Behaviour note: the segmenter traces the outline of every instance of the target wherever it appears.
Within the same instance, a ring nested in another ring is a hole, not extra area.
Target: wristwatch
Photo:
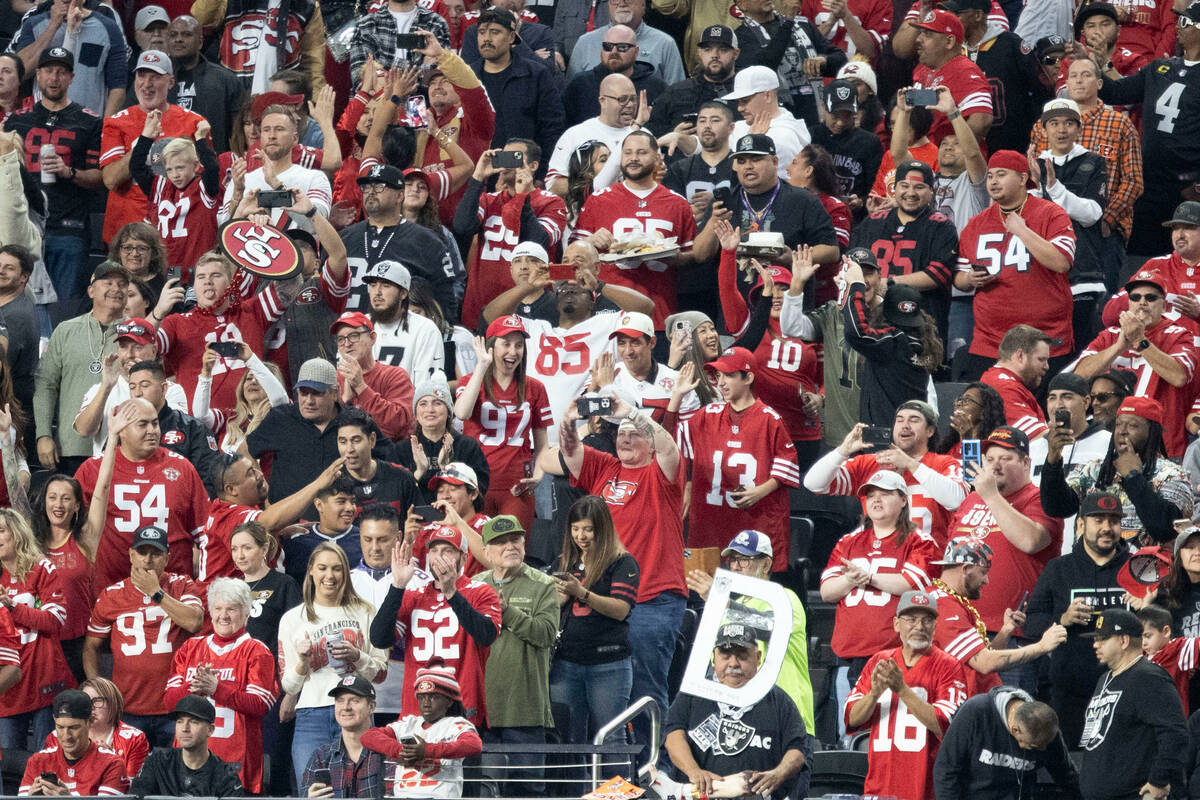
[[[161,602],[164,597],[164,592],[160,589],[154,593],[151,597],[152,601],[157,604]]]
[[[314,217],[317,213],[317,209],[314,205],[309,211],[304,213],[303,216],[310,219]]]
[[[1146,338],[1142,338],[1138,343],[1135,348],[1137,352],[1142,352],[1151,346],[1151,342]]]

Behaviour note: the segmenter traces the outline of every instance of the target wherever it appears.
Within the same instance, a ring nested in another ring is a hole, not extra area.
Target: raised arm
[[[454,413],[456,418],[464,421],[470,418],[474,411],[482,385],[483,377],[487,367],[492,363],[492,352],[486,345],[483,337],[476,336],[473,342],[477,360],[476,367],[470,379],[454,402]]]

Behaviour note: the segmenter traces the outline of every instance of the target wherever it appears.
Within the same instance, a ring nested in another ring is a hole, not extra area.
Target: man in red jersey
[[[913,71],[913,88],[933,89],[945,85],[950,91],[958,109],[950,114],[961,114],[977,138],[982,141],[993,123],[994,115],[990,86],[982,70],[969,58],[962,54],[962,44],[965,38],[964,26],[953,12],[938,9],[934,11],[922,21],[908,23],[917,28],[916,47],[919,64]],[[950,117],[935,111],[933,125],[927,136],[936,144],[953,131]]]
[[[1168,457],[1182,457],[1188,441],[1185,419],[1196,394],[1193,382],[1199,355],[1195,347],[1194,326],[1181,324],[1164,316],[1168,286],[1168,282],[1159,272],[1143,268],[1131,277],[1125,287],[1129,308],[1119,313],[1118,324],[1101,331],[1083,350],[1075,372],[1088,379],[1114,368],[1132,370],[1138,377],[1135,394],[1157,400],[1163,408],[1163,440]]]
[[[172,572],[190,576],[192,572],[192,547],[203,526],[208,510],[208,496],[199,475],[187,459],[161,446],[158,412],[149,401],[139,398],[129,400],[136,412],[132,421],[122,429],[110,486],[104,526],[96,554],[94,585],[100,590],[130,575],[124,553],[137,529],[152,525],[166,531],[170,549],[169,564]],[[85,461],[75,475],[83,490],[85,503],[89,503],[96,489],[103,456],[96,456]]]
[[[1004,625],[995,637],[989,637],[973,601],[979,600],[981,589],[987,584],[993,552],[986,543],[967,537],[957,537],[947,544],[942,559],[932,563],[942,567],[942,575],[933,581],[934,588],[929,595],[939,604],[940,612],[934,636],[934,644],[964,664],[968,697],[985,692],[1001,683],[997,671],[1026,663],[1049,653],[1066,640],[1066,628],[1056,623],[1046,628],[1039,642],[1013,650],[1006,649],[1011,634],[1024,619],[1024,614],[1018,611],[1006,610]]]
[[[144,130],[149,112],[161,111],[161,136],[194,138],[197,128],[205,120],[202,116],[168,102],[168,94],[174,83],[172,64],[167,54],[157,50],[142,51],[134,68],[134,90],[138,103],[105,119],[102,127],[100,165],[103,182],[109,191],[102,236],[106,243],[125,224],[145,218],[147,198],[134,181],[130,169],[134,144]]]
[[[257,521],[272,533],[299,520],[323,487],[331,485],[342,469],[345,460],[340,458],[331,463],[317,478],[299,492],[277,501],[264,510],[269,490],[268,483],[257,461],[241,455],[223,457],[216,466],[212,480],[219,494],[209,506],[207,519],[196,541],[200,556],[196,580],[203,584],[221,577],[240,576],[230,553],[230,540],[235,528],[250,521]]]
[[[892,430],[892,444],[888,449],[874,453],[861,452],[870,447],[862,438],[864,423],[856,424],[840,445],[813,464],[804,477],[804,487],[817,494],[848,495],[859,494],[866,481],[880,468],[896,470],[902,475],[908,487],[912,520],[922,532],[932,537],[941,548],[947,539],[947,525],[968,491],[962,477],[961,462],[952,456],[934,453],[930,447],[937,433],[938,413],[927,403],[914,399],[903,404],[897,409]]]
[[[1033,392],[1041,385],[1049,366],[1052,338],[1033,326],[1020,324],[1010,329],[999,343],[997,362],[985,372],[979,380],[995,389],[1003,400],[1006,423],[1022,431],[1031,440],[1045,435],[1048,431],[1045,414]]]
[[[166,715],[169,708],[162,699],[174,652],[190,634],[198,633],[205,621],[199,586],[187,576],[167,572],[167,535],[162,529],[148,526],[138,531],[128,552],[131,576],[104,588],[93,609],[82,656],[85,673],[89,679],[99,677],[100,650],[105,641],[110,641],[113,658],[113,680],[122,690],[126,705],[126,721],[145,732],[151,746],[170,747],[174,729]]]
[[[1168,311],[1173,310],[1192,320],[1200,319],[1200,201],[1186,201],[1178,205],[1170,220],[1162,223],[1164,227],[1170,228],[1173,250],[1170,254],[1150,259],[1144,263],[1139,271],[1145,270],[1157,272],[1166,284]],[[1117,325],[1120,312],[1128,308],[1127,293],[1123,290],[1110,300],[1104,308],[1103,321],[1106,326]]]
[[[562,474],[562,464],[568,469],[572,484],[604,499],[612,515],[614,526],[623,544],[639,564],[650,565],[639,585],[637,602],[628,617],[634,675],[631,696],[653,696],[663,709],[668,707],[667,678],[688,593],[683,566],[682,489],[678,481],[680,454],[672,435],[654,421],[647,409],[635,409],[619,397],[615,397],[612,416],[622,420],[616,433],[616,457],[582,445],[576,427],[580,418],[573,402],[566,411],[559,429],[560,458],[546,457],[542,464],[548,474]]]
[[[166,683],[164,702],[171,709],[188,694],[198,695],[212,703],[216,713],[216,726],[210,738],[209,749],[224,761],[242,764],[239,774],[243,787],[250,793],[260,793],[263,776],[263,718],[272,708],[278,695],[274,659],[268,647],[247,633],[246,627],[253,605],[250,590],[243,580],[222,577],[208,587],[207,598],[213,633],[188,639],[175,653],[170,676]]]
[[[967,698],[965,676],[961,664],[933,644],[938,615],[938,602],[925,593],[911,590],[902,594],[893,624],[902,644],[879,652],[868,661],[846,703],[844,713],[847,731],[870,726],[868,768],[863,795],[891,796],[908,800],[920,800],[932,796],[932,774],[938,746],[954,712]]]
[[[744,348],[731,348],[716,360],[705,365],[707,373],[716,375],[716,384],[725,402],[710,404],[680,424],[677,435],[682,457],[688,458],[688,478],[692,488],[688,514],[690,526],[689,546],[695,547],[722,547],[741,530],[750,527],[769,535],[775,552],[787,552],[790,536],[788,489],[801,485],[794,444],[779,414],[755,398],[753,385],[759,368],[755,356]],[[786,560],[780,559],[777,570],[787,569]]]
[[[418,713],[414,687],[416,672],[437,658],[455,671],[462,689],[463,716],[477,726],[486,725],[484,670],[488,649],[498,636],[502,614],[500,598],[494,589],[461,574],[467,548],[462,531],[446,525],[439,525],[428,538],[428,570],[434,579],[415,590],[406,590],[417,566],[412,554],[414,543],[407,538],[394,547],[392,555],[392,584],[371,624],[370,639],[373,646],[390,650],[398,641],[405,640],[405,671],[401,716]]]
[[[201,257],[194,267],[194,287],[197,303],[194,309],[182,314],[171,314],[161,317],[156,307],[155,316],[163,321],[157,332],[160,355],[167,369],[184,389],[189,398],[193,397],[203,362],[203,354],[209,342],[226,341],[243,341],[257,356],[262,357],[268,330],[284,313],[299,292],[302,280],[301,275],[286,281],[275,281],[253,297],[241,298],[234,274],[234,264],[214,250]],[[215,409],[229,410],[236,407],[236,389],[246,369],[245,362],[238,358],[222,358],[213,365],[210,405]]]
[[[93,703],[92,698],[83,691],[72,689],[58,693],[53,702],[54,729],[59,743],[35,753],[28,759],[18,794],[24,796],[121,796],[126,794],[127,780],[123,761],[115,752],[92,742],[88,735]]]
[[[1063,529],[1062,519],[1047,515],[1042,508],[1039,488],[1032,482],[1028,439],[1022,431],[1009,426],[999,426],[981,444],[983,465],[971,465],[967,478],[975,487],[959,508],[950,527],[950,537],[964,536],[987,544],[994,553],[988,584],[975,604],[988,633],[997,633],[1004,627],[1006,610],[1019,610],[1047,562],[1061,552]],[[1012,642],[1023,644],[1018,634]]]
[[[643,260],[635,256],[617,263],[603,265],[600,279],[640,290],[655,302],[654,322],[656,330],[661,330],[667,316],[675,311],[677,269],[692,262],[691,251],[697,230],[689,201],[656,182],[655,171],[659,160],[657,139],[647,131],[639,130],[627,135],[622,144],[620,156],[621,181],[590,196],[581,211],[572,240],[587,238],[601,253],[607,252],[616,244],[636,236],[658,239],[674,239],[680,253],[667,260]]]
[[[955,287],[976,292],[973,302],[975,325],[963,379],[976,379],[995,361],[1002,336],[1017,323],[1030,324],[1052,337],[1049,371],[1054,375],[1066,365],[1074,351],[1072,316],[1069,312],[1073,304],[1068,274],[1074,259],[1075,237],[1071,221],[1065,210],[1051,201],[1029,195],[1026,186],[1029,168],[1027,157],[1010,149],[995,152],[988,161],[987,190],[993,204],[970,220],[960,234]]]

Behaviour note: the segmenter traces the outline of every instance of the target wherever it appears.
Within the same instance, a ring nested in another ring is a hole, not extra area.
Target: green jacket
[[[491,727],[554,727],[549,694],[549,679],[551,650],[558,633],[560,613],[552,578],[524,564],[523,572],[508,580],[498,581],[491,570],[476,575],[475,579],[492,586],[501,596],[503,610],[501,631],[489,651],[485,682],[488,722]]]
[[[33,413],[37,436],[55,436],[55,424],[57,428],[56,439],[63,457],[91,457],[93,440],[77,435],[72,424],[80,410],[83,397],[90,388],[101,381],[100,369],[91,370],[93,364],[102,364],[104,357],[116,350],[116,323],[110,324],[104,331],[92,313],[87,313],[60,323],[53,331],[36,373]]]
[[[792,610],[792,630],[785,656],[776,684],[790,696],[796,706],[809,734],[815,735],[814,701],[808,662],[808,640],[806,632],[806,615],[800,599],[793,591],[785,588]],[[766,611],[768,607],[764,601],[753,598],[742,597],[738,601],[758,611]]]

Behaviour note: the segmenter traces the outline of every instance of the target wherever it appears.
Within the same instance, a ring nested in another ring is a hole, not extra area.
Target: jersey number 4
[[[1173,133],[1176,120],[1180,114],[1180,103],[1182,94],[1185,88],[1185,84],[1178,82],[1173,82],[1159,95],[1154,107],[1155,114],[1160,117],[1157,126],[1157,131],[1165,133]]]

